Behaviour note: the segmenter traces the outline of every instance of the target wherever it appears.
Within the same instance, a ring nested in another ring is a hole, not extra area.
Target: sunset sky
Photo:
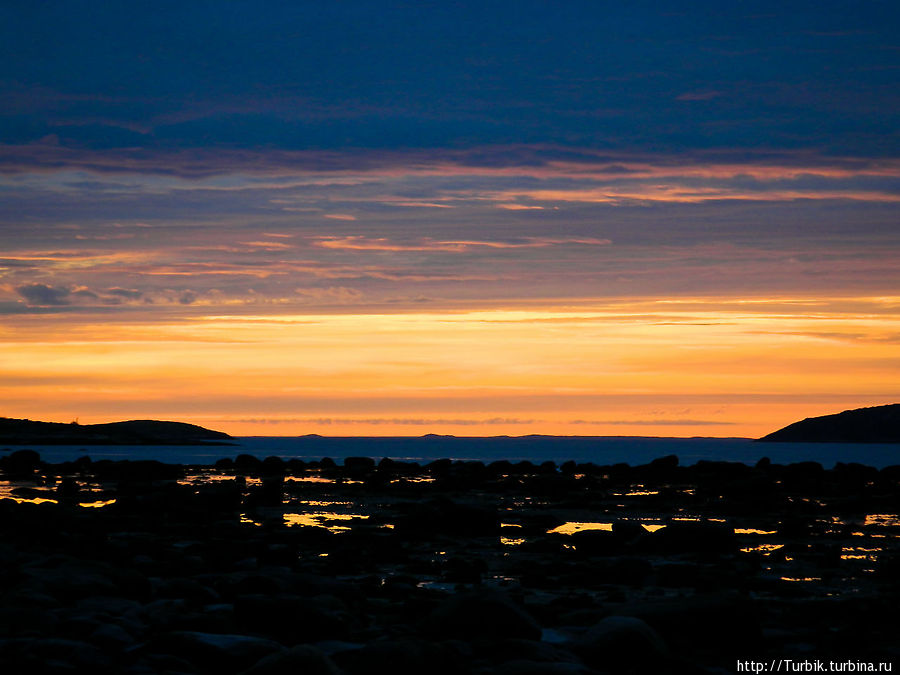
[[[260,2],[6,2],[0,13],[0,416],[86,423],[150,417],[193,422],[239,435],[524,435],[759,436],[800,418],[900,401],[900,5],[894,2]]]

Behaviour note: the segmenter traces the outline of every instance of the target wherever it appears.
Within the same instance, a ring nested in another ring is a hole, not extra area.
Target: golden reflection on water
[[[759,544],[754,546],[746,547],[739,549],[743,552],[748,553],[758,552],[767,555],[777,550],[784,548],[784,544]]]
[[[295,503],[311,506],[321,506],[348,505],[352,505],[352,502],[348,501],[340,501],[318,500],[299,500]]]
[[[578,531],[593,530],[612,531],[612,523],[586,522],[577,522],[571,521],[563,524],[546,532],[549,534],[573,534]]]
[[[323,527],[334,533],[346,531],[350,529],[349,527],[340,525],[333,525],[327,524],[327,521],[350,521],[354,519],[364,520],[369,518],[369,515],[351,514],[342,514],[330,512],[319,512],[315,513],[287,513],[283,514],[285,524],[289,527],[295,526],[308,527]]]
[[[569,521],[552,529],[547,531],[548,534],[565,534],[570,535],[580,531],[589,530],[612,531],[613,527],[613,523]],[[649,532],[655,532],[665,527],[665,524],[653,523],[641,523],[642,527]]]
[[[777,533],[777,530],[765,530],[753,528],[735,528],[734,530],[735,534],[754,535],[773,535]]]
[[[0,498],[10,499],[18,503],[27,503],[36,504],[49,503],[58,504],[58,500],[54,499],[44,498],[26,498],[9,495],[5,496],[0,496]]]
[[[900,517],[896,514],[867,514],[865,518],[863,526],[894,527],[900,526]]]
[[[201,472],[203,473],[189,474],[175,482],[179,485],[186,486],[199,484],[225,482],[235,482],[236,476],[217,473],[213,473]]]
[[[91,502],[87,502],[79,503],[79,506],[87,508],[100,508],[116,503],[117,499],[111,499],[107,500],[100,500]]]
[[[879,547],[845,546],[842,549],[841,560],[866,560],[873,561],[877,560],[878,554],[883,552],[883,548]]]
[[[505,537],[501,536],[500,541],[502,545],[513,546],[517,546],[525,543],[526,540],[523,538],[517,538]]]

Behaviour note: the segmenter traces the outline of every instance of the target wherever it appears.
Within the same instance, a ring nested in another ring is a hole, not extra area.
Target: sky
[[[239,435],[526,435],[760,436],[801,418],[900,401],[900,6],[893,2],[372,2],[30,2],[0,4],[0,415],[67,422],[157,418],[194,422]]]

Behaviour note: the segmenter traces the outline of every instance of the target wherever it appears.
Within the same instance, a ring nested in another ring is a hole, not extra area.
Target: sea
[[[45,462],[62,462],[88,456],[93,460],[151,459],[171,463],[210,465],[222,458],[233,458],[241,454],[250,454],[261,459],[270,456],[308,461],[328,457],[340,463],[344,458],[365,456],[377,460],[386,457],[396,460],[425,463],[438,459],[490,462],[500,460],[562,463],[569,460],[600,465],[623,463],[639,465],[664,456],[675,455],[684,467],[702,460],[739,462],[752,465],[764,457],[781,464],[815,460],[828,470],[838,463],[858,463],[879,468],[900,464],[900,444],[808,443],[764,443],[745,438],[596,437],[574,436],[467,437],[428,435],[420,437],[328,437],[312,435],[296,437],[238,437],[229,445],[181,446],[75,446],[31,445],[0,448],[0,455],[26,447],[38,451]]]

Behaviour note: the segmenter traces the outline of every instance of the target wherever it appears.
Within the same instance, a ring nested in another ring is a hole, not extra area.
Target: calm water
[[[238,437],[232,446],[26,446],[39,451],[46,461],[57,462],[88,455],[93,459],[155,459],[168,462],[199,464],[211,464],[220,458],[246,453],[262,458],[272,455],[309,460],[327,457],[337,460],[350,456],[388,457],[402,460],[423,462],[441,458],[492,461],[500,459],[561,462],[571,460],[601,464],[624,462],[634,465],[645,463],[655,458],[673,454],[678,456],[682,465],[690,465],[699,460],[737,461],[752,464],[765,456],[778,463],[816,460],[829,469],[837,462],[857,462],[876,467],[900,464],[900,444],[876,444],[758,443],[749,439],[628,437],[562,437],[542,436],[474,438],[433,436],[417,437],[306,437]]]

